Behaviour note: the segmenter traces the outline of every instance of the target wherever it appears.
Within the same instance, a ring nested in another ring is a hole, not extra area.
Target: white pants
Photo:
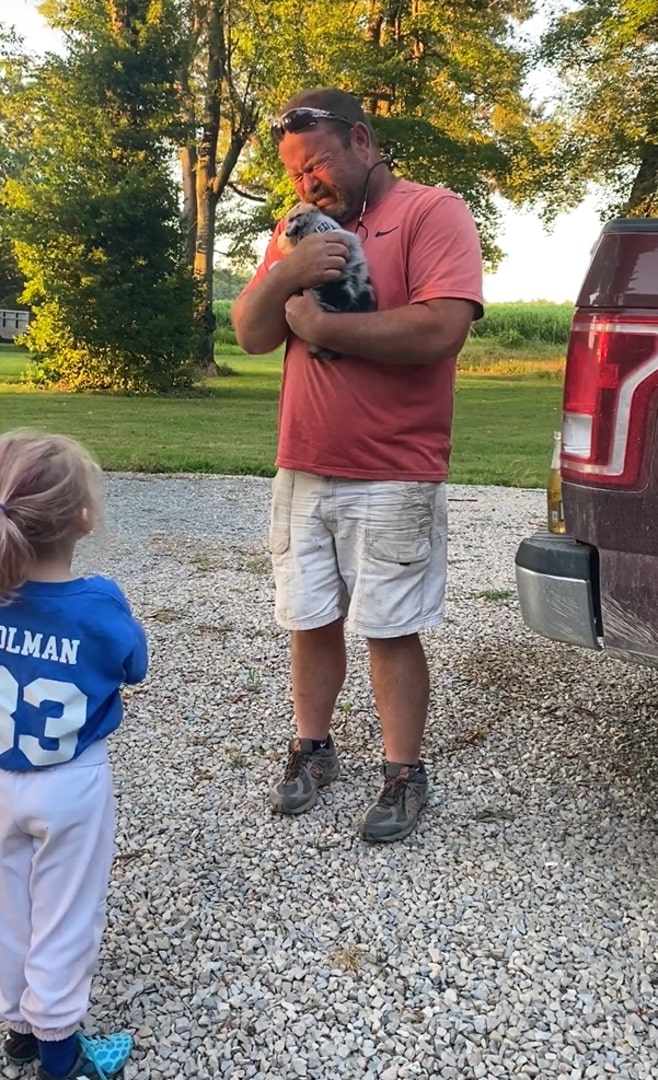
[[[437,482],[363,481],[325,477],[280,469],[273,482],[270,544],[276,587],[275,617],[281,626],[292,631],[312,630],[344,617],[348,630],[373,639],[401,637],[439,626],[443,620],[447,564],[447,531],[446,484]]]
[[[87,1011],[92,977],[96,966],[105,922],[106,897],[114,849],[114,797],[105,741],[94,744],[78,759],[37,772],[20,773],[0,770],[0,1011],[13,1030],[32,1033],[46,1042],[66,1038],[77,1030]]]

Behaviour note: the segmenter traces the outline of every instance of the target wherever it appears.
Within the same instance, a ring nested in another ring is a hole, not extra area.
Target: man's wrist
[[[315,339],[319,345],[329,348],[335,347],[332,342],[327,340],[327,336],[333,336],[336,330],[337,324],[342,321],[340,318],[340,313],[329,311],[319,307],[315,316],[315,324],[314,331]]]
[[[330,313],[323,309],[318,307],[313,316],[312,336],[314,343],[323,346],[325,343],[323,339],[327,332],[332,313]]]
[[[291,274],[291,268],[287,265],[289,261],[287,257],[276,262],[272,268],[271,273],[276,273],[276,283],[284,295],[285,301],[291,296],[299,292],[301,288],[294,274],[294,269]]]

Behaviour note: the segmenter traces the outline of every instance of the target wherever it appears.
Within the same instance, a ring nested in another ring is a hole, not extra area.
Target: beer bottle
[[[560,467],[561,443],[561,432],[554,432],[553,453],[547,488],[547,508],[548,530],[553,533],[565,533],[565,526],[562,498],[562,485]]]

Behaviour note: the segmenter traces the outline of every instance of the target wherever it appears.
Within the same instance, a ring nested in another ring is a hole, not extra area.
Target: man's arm
[[[444,298],[415,303],[399,308],[368,313],[329,313],[320,308],[312,294],[306,293],[302,296],[290,296],[285,308],[288,325],[296,335],[304,340],[339,353],[387,364],[417,365],[434,363],[457,355],[465,342],[475,313],[474,304],[468,300]]]
[[[331,232],[304,237],[289,256],[279,259],[268,272],[263,268],[256,275],[257,280],[244,289],[232,307],[231,316],[238,344],[249,354],[259,354],[271,352],[285,340],[289,331],[285,313],[286,302],[297,292],[337,279],[342,275],[346,264],[347,249],[344,243],[331,238]]]
[[[251,288],[247,287],[238,297],[231,310],[231,317],[238,345],[249,354],[263,354],[271,352],[284,341],[289,331],[285,316],[285,304],[295,291],[295,287],[284,265],[285,260],[280,260],[265,277]]]

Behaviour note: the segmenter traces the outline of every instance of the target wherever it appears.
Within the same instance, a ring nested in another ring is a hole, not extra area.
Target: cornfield
[[[498,303],[485,306],[485,318],[473,324],[470,338],[478,340],[485,339],[496,352],[501,349],[507,354],[538,344],[566,347],[574,309],[572,305],[547,303]],[[213,306],[217,321],[216,334],[216,344],[221,345],[235,344],[235,338],[230,319],[231,302],[227,300],[216,300]]]
[[[502,344],[512,347],[539,342],[556,345],[566,345],[574,310],[571,304],[541,303],[497,303],[486,305],[484,318],[473,325],[472,333],[475,337],[500,340]]]

